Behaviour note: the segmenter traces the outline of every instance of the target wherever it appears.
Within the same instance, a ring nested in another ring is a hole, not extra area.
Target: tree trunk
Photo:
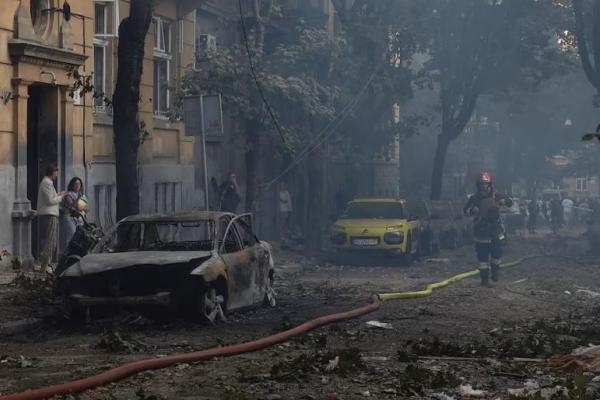
[[[140,128],[138,116],[140,93],[140,83],[143,70],[143,64],[145,40],[153,14],[153,0],[131,0],[130,7],[130,16],[124,19],[119,27],[118,64],[117,82],[113,98],[113,120],[115,151],[117,199],[117,219],[121,219],[127,216],[139,213],[139,186],[137,169],[138,151],[140,140]]]
[[[246,197],[245,204],[246,212],[254,212],[255,205],[258,185],[258,171],[260,152],[260,139],[261,127],[263,120],[259,122],[251,121],[247,124],[245,161],[246,169]],[[267,0],[265,4],[260,0],[253,0],[252,5],[252,11],[255,21],[255,34],[253,46],[255,52],[254,56],[255,62],[259,62],[263,54],[266,21],[270,18],[272,12],[273,4],[272,0]],[[259,102],[262,100],[257,96],[253,96],[253,102]],[[249,60],[250,64],[253,61]]]
[[[579,54],[583,69],[590,83],[594,86],[598,93],[600,93],[600,65],[597,64],[600,62],[600,37],[597,36],[600,34],[600,0],[595,0],[593,10],[593,33],[591,43],[588,43],[588,38],[586,38],[586,29],[584,22],[583,0],[573,0],[573,7],[575,19],[575,33]]]
[[[438,135],[436,151],[435,153],[433,166],[431,184],[431,200],[441,200],[443,178],[443,174],[445,162],[449,141],[444,133]]]

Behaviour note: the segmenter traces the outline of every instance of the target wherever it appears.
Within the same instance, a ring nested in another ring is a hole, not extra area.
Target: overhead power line
[[[311,153],[319,146],[335,133],[337,129],[341,124],[350,114],[361,98],[375,77],[378,70],[382,63],[379,63],[374,69],[372,73],[362,88],[348,104],[344,108],[341,113],[334,117],[312,141],[300,152],[280,174],[270,181],[262,184],[261,186],[268,188],[278,181],[303,160],[307,155]]]
[[[286,143],[286,139],[270,105],[265,96],[262,85],[258,78],[252,58],[245,22],[244,16],[243,15],[242,0],[238,0],[238,5],[243,36],[248,59],[251,74],[256,85],[260,96],[272,120],[275,127],[278,132],[281,139],[284,144]]]

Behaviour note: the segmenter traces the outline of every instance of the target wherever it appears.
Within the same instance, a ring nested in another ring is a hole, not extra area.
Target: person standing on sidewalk
[[[37,209],[38,227],[40,235],[40,255],[41,271],[43,272],[47,270],[53,258],[57,247],[59,216],[59,205],[62,201],[65,192],[57,193],[54,184],[58,176],[58,168],[53,165],[49,165],[46,170],[46,173],[39,186],[38,193]]]
[[[292,198],[285,183],[282,183],[279,193],[279,208],[281,221],[280,228],[282,238],[290,236],[291,230],[291,217],[293,209],[292,202]]]
[[[513,203],[511,198],[495,191],[492,185],[492,177],[490,173],[486,172],[482,172],[476,179],[477,191],[474,195],[470,196],[462,212],[468,216],[474,216],[473,226],[477,257],[479,262],[479,269],[482,286],[490,287],[490,268],[491,270],[491,279],[494,283],[498,280],[502,254],[502,247],[505,237],[504,229],[500,217],[500,207],[511,207]]]
[[[538,217],[539,213],[538,203],[536,199],[534,198],[529,202],[528,207],[529,216],[528,221],[528,229],[530,234],[536,234],[536,230]]]
[[[220,190],[221,194],[220,203],[220,210],[233,213],[237,213],[238,205],[241,199],[235,173],[230,173],[227,180],[222,185]]]

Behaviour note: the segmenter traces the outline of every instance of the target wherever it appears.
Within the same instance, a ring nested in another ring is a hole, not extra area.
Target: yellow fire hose
[[[381,301],[387,301],[399,299],[419,298],[428,296],[432,294],[433,290],[445,287],[451,283],[459,281],[475,275],[479,274],[479,270],[471,270],[473,271],[464,272],[453,276],[444,280],[429,284],[425,289],[418,291],[407,291],[392,293],[384,293],[377,295]],[[526,256],[511,262],[501,264],[501,268],[507,268],[515,266],[527,260],[538,257],[545,257],[543,256],[537,255],[535,256]]]

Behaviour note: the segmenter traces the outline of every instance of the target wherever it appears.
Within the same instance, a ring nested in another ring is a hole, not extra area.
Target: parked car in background
[[[275,300],[272,285],[274,271],[273,257],[268,243],[258,240],[253,231],[249,214],[237,216],[231,213],[215,212],[189,212],[191,213],[136,215],[123,219],[101,240],[92,247],[89,253],[74,262],[57,276],[57,292],[63,296],[66,310],[70,314],[89,314],[94,307],[107,306],[130,306],[151,305],[168,307],[197,319],[213,322],[220,318],[224,319],[227,311],[268,303],[274,306]]]
[[[330,230],[330,239],[333,249],[339,253],[386,254],[399,256],[404,264],[409,264],[420,255],[419,249],[421,224],[417,216],[411,215],[405,199],[397,198],[362,198],[349,202],[343,215],[333,224]]]

